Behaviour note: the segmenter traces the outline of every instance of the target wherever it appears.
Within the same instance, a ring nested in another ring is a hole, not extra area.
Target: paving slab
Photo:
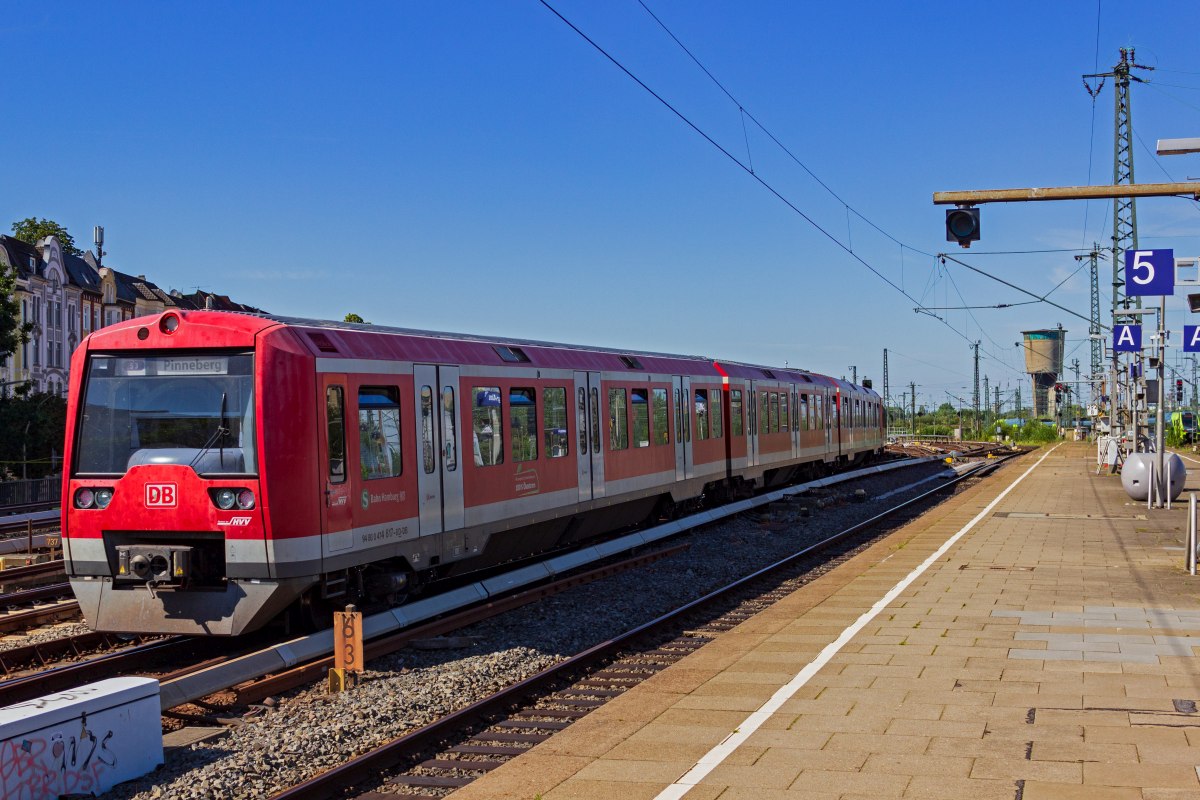
[[[1070,443],[1026,455],[946,501],[549,740],[451,796],[459,800],[667,797],[695,800],[753,798],[1002,798],[1006,800],[1144,800],[1200,796],[1200,669],[1200,581],[1182,570],[1186,501],[1170,509],[1150,509],[1125,497],[1118,477],[1096,473],[1093,446]],[[1200,491],[1200,464],[1187,486]]]

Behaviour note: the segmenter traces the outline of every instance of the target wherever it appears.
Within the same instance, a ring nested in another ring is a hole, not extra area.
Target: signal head
[[[955,241],[963,247],[968,248],[971,242],[980,240],[980,209],[976,207],[966,206],[946,210],[946,241]]]

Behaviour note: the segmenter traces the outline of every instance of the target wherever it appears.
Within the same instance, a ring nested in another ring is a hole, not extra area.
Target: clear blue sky
[[[444,3],[62,3],[6,2],[0,24],[6,102],[0,224],[33,215],[63,222],[85,247],[94,224],[106,226],[108,263],[169,288],[205,287],[281,314],[337,319],[352,311],[376,323],[688,353],[770,364],[880,378],[883,347],[890,347],[893,387],[916,380],[923,403],[970,395],[970,340],[983,340],[982,371],[1008,390],[1022,382],[1019,331],[1062,323],[1069,330],[1068,357],[1087,365],[1086,322],[1043,304],[1002,310],[938,311],[955,331],[926,314],[778,199],[534,0]],[[880,234],[804,172],[725,96],[635,0],[553,0],[554,7],[833,237],[929,307],[1028,300],[955,264],[941,271],[927,253],[946,251],[1041,294],[1077,269],[1073,254],[975,255],[981,251],[1075,248],[1110,237],[1111,211],[1105,202],[985,206],[982,241],[966,252],[944,241],[943,210],[930,202],[936,190],[1109,183],[1112,176],[1112,83],[1093,106],[1079,76],[1112,68],[1121,46],[1136,46],[1138,62],[1160,68],[1133,91],[1136,176],[1141,183],[1200,175],[1200,155],[1154,158],[1155,139],[1200,135],[1200,67],[1195,60],[1195,2],[814,3],[645,0],[649,7],[755,118],[851,207],[911,250]],[[1141,245],[1200,254],[1200,212],[1192,201],[1155,198],[1138,203]],[[1086,268],[1051,295],[1061,305],[1088,314]]]

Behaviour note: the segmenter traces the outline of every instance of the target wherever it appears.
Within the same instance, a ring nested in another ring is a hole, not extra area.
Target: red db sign
[[[160,484],[146,484],[145,505],[150,508],[173,507],[177,506],[177,488],[175,483],[164,483]]]

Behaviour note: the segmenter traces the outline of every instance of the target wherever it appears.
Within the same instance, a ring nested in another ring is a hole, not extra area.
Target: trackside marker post
[[[354,605],[347,605],[345,612],[334,612],[334,667],[329,670],[329,689],[331,693],[345,691],[357,685],[363,667],[362,613],[356,611]]]

